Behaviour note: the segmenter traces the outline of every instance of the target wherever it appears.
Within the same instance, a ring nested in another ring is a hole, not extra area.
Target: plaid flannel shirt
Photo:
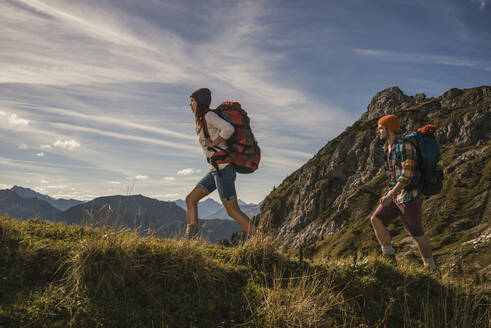
[[[421,175],[420,171],[416,168],[416,149],[411,143],[402,141],[402,138],[396,138],[391,152],[388,152],[388,143],[384,145],[385,168],[387,175],[391,178],[391,182],[389,185],[389,190],[393,188],[398,183],[396,182],[408,183],[413,179]],[[400,203],[404,203],[422,195],[420,186],[413,187],[407,186],[396,195],[396,200]],[[401,158],[396,158],[396,147],[399,147]]]

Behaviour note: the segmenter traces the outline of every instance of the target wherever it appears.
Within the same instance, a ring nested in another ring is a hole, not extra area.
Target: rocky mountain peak
[[[379,92],[375,95],[370,103],[367,108],[367,112],[362,116],[362,119],[371,119],[385,115],[392,114],[398,106],[409,99],[409,96],[405,95],[399,87],[395,86],[383,90]]]
[[[426,95],[422,93],[411,96],[406,95],[399,87],[395,86],[383,90],[377,93],[373,98],[367,108],[367,110],[361,117],[362,120],[369,120],[386,115],[395,113],[397,110],[411,107],[419,104],[426,100]]]
[[[471,106],[475,105],[483,100],[488,102],[491,101],[491,86],[482,86],[475,88],[462,90],[462,89],[453,88],[447,91],[441,95],[438,99],[442,107],[455,108],[460,108],[466,106]]]

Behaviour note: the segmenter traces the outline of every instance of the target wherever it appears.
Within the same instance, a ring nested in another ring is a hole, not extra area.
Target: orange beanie
[[[378,124],[383,126],[394,132],[398,132],[400,129],[400,124],[398,118],[394,115],[386,115],[379,119]]]

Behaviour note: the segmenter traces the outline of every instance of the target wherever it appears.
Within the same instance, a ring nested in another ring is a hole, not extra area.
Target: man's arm
[[[412,144],[408,143],[404,143],[400,145],[401,163],[401,173],[397,180],[396,184],[385,196],[381,198],[380,203],[384,206],[389,205],[393,198],[409,184],[411,180],[415,173],[416,154],[416,150]]]
[[[405,184],[406,185],[410,183],[415,174],[416,166],[416,157],[417,155],[415,147],[409,142],[406,142],[400,145],[401,163],[401,173],[397,180],[397,181]]]
[[[381,198],[380,203],[381,204],[384,206],[388,206],[394,197],[403,189],[407,186],[408,182],[403,182],[399,181],[386,195]]]

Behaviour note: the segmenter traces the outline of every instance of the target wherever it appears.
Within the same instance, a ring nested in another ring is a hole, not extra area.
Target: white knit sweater
[[[214,141],[219,135],[224,139],[228,139],[233,134],[235,130],[233,126],[228,122],[219,117],[217,114],[211,111],[209,111],[205,114],[205,118],[209,135],[211,140]],[[198,135],[198,139],[201,146],[204,154],[207,158],[211,158],[214,153],[213,151],[209,151],[205,144],[205,139],[204,130],[202,127]],[[216,146],[226,150],[227,148],[226,142],[222,142]],[[217,164],[220,170],[230,164],[228,163],[224,163],[222,164]],[[213,171],[215,171],[215,169],[211,163],[208,163],[208,168]]]

